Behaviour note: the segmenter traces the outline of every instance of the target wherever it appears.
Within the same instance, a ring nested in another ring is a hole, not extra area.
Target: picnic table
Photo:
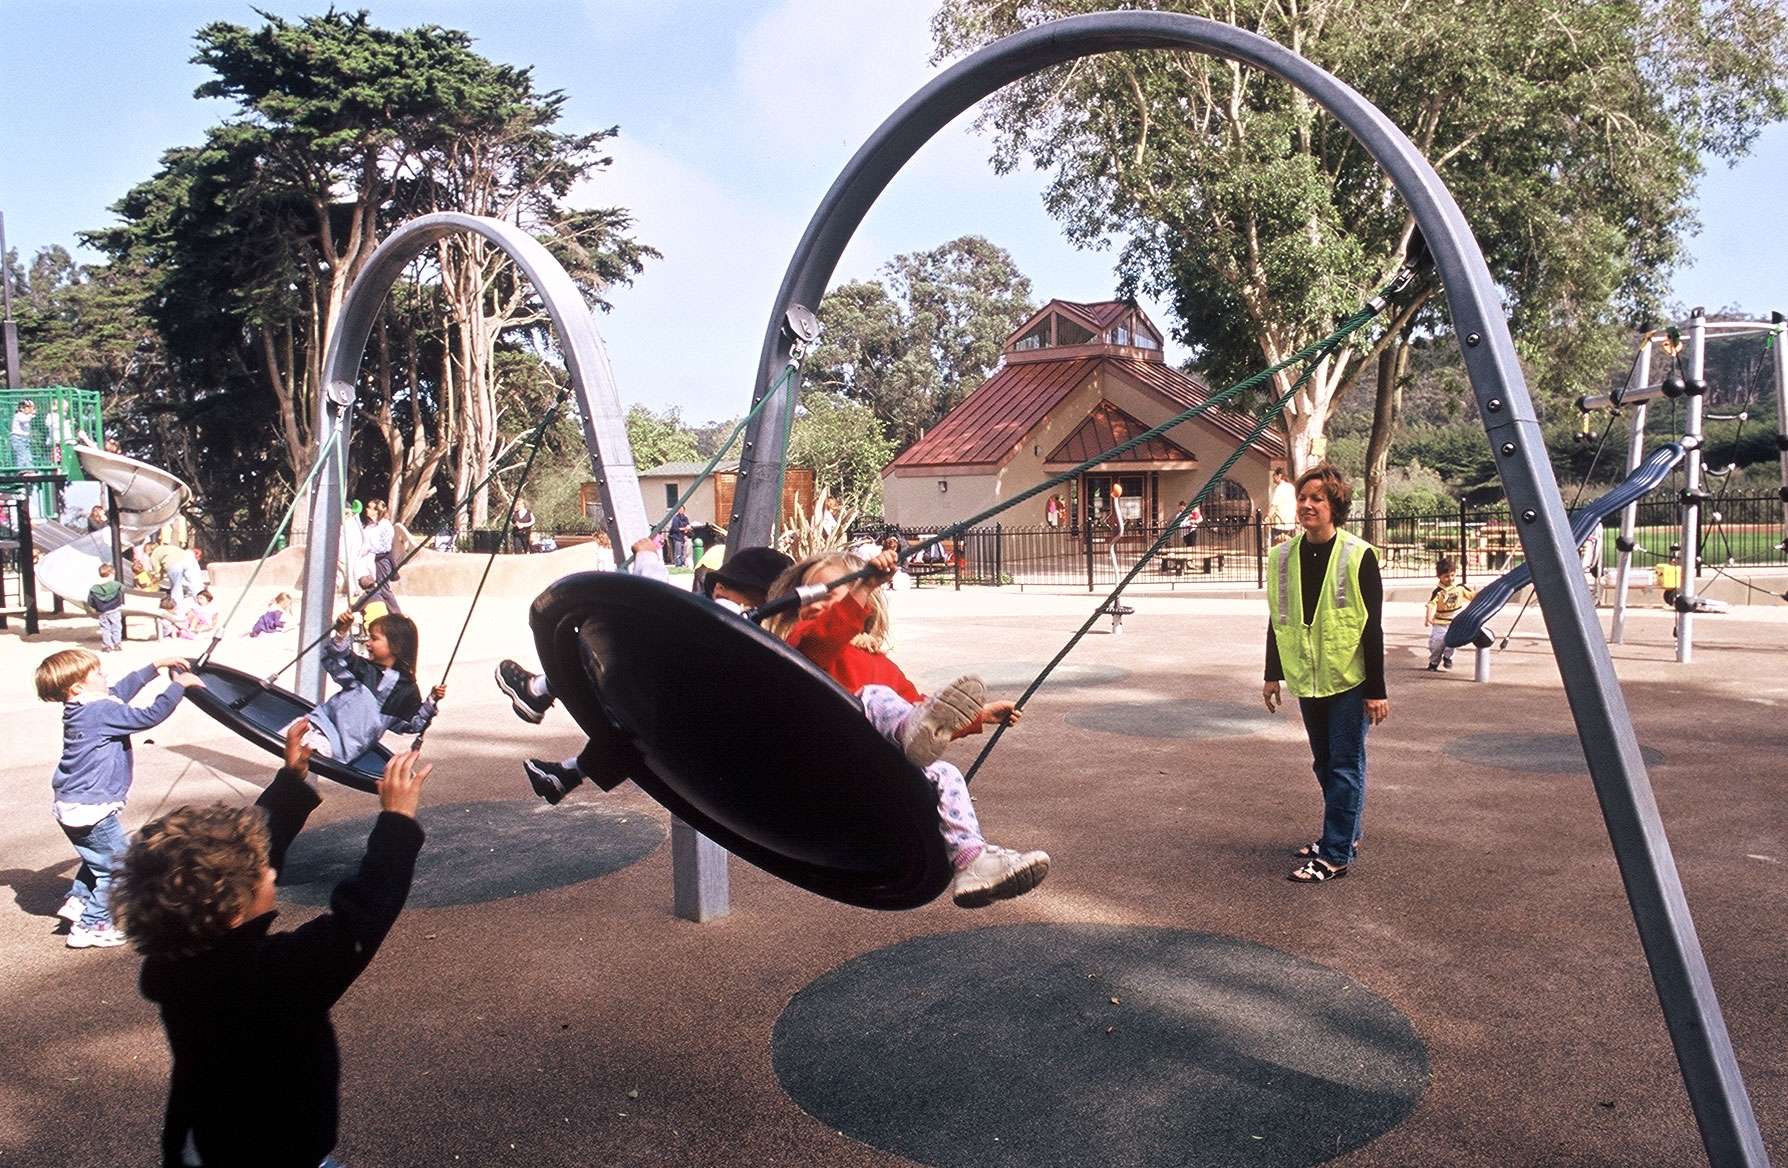
[[[1206,575],[1222,570],[1228,553],[1222,550],[1207,550],[1194,547],[1164,548],[1156,555],[1164,569],[1171,574],[1185,575],[1195,563],[1200,569]]]

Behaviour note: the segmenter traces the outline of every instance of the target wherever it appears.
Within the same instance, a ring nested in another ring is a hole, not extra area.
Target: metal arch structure
[[[1132,11],[1075,16],[1023,31],[979,50],[936,77],[897,109],[855,154],[827,192],[797,246],[773,307],[754,384],[754,407],[801,343],[798,320],[821,300],[845,247],[878,195],[918,150],[957,116],[1007,83],[1069,61],[1113,51],[1160,49],[1202,52],[1257,68],[1299,88],[1345,126],[1391,178],[1424,235],[1441,278],[1475,398],[1519,529],[1570,706],[1709,1161],[1720,1168],[1766,1166],[1768,1158],[1728,1035],[1606,642],[1579,579],[1579,563],[1565,511],[1494,282],[1466,219],[1438,175],[1405,134],[1363,96],[1315,65],[1270,40],[1218,22],[1180,14]],[[766,405],[747,432],[729,544],[739,548],[769,541],[779,512],[786,429],[798,401],[798,381],[787,395]]]
[[[455,235],[478,235],[504,252],[531,282],[551,316],[577,400],[613,546],[623,549],[649,531],[618,395],[605,347],[584,300],[575,283],[541,243],[512,223],[479,216],[449,212],[422,216],[403,225],[379,244],[350,288],[326,353],[314,431],[320,440],[338,427],[344,428],[338,456],[330,458],[317,476],[313,493],[303,581],[301,645],[319,641],[332,620],[341,523],[334,501],[340,496],[360,364],[373,327],[389,291],[409,263],[440,240]],[[300,661],[296,693],[320,702],[325,690],[319,646]]]

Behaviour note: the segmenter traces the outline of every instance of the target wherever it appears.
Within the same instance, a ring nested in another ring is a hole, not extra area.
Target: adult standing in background
[[[530,552],[532,532],[535,525],[535,518],[524,497],[517,497],[511,523],[512,548],[516,554],[526,554]]]
[[[1289,538],[1296,529],[1297,494],[1284,468],[1275,466],[1271,473],[1271,484],[1265,521],[1268,528],[1271,544],[1278,544]]]
[[[1305,861],[1287,877],[1297,883],[1318,883],[1347,875],[1362,834],[1366,781],[1366,732],[1390,714],[1384,676],[1382,579],[1373,547],[1342,527],[1350,509],[1352,488],[1340,471],[1325,463],[1303,473],[1296,482],[1296,517],[1302,532],[1271,549],[1266,575],[1269,616],[1263,696],[1269,713],[1278,710],[1282,684],[1298,699],[1324,803],[1321,837],[1295,853]]]
[[[371,583],[361,582],[361,590],[371,589],[376,597],[385,603],[389,612],[396,614],[402,611],[396,599],[394,585],[398,579],[393,552],[395,543],[395,528],[388,515],[387,505],[383,499],[371,499],[365,503],[363,537],[365,554],[371,557]]]
[[[687,565],[687,553],[691,523],[684,507],[679,506],[668,527],[669,538],[672,554],[672,562],[675,566],[682,567]]]

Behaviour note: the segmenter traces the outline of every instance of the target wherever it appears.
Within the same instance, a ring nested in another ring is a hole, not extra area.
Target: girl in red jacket
[[[996,721],[1019,722],[1020,712],[1012,701],[987,701],[982,680],[970,674],[925,698],[885,652],[887,612],[878,591],[899,566],[895,551],[884,551],[869,563],[879,572],[849,586],[830,590],[792,615],[771,622],[770,626],[854,696],[873,725],[926,773],[937,792],[940,828],[956,869],[951,895],[959,907],[979,907],[1028,892],[1047,876],[1050,857],[1043,851],[1020,852],[988,843],[983,837],[961,771],[939,758],[950,742]],[[845,553],[823,553],[795,563],[770,587],[769,600],[792,593],[797,587],[829,583],[864,567],[863,560]]]

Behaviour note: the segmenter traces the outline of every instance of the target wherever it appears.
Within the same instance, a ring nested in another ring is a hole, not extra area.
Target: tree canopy
[[[1513,326],[1536,390],[1563,394],[1603,375],[1635,322],[1657,315],[1668,276],[1695,224],[1690,202],[1704,156],[1729,159],[1745,151],[1763,123],[1788,113],[1788,32],[1772,0],[1544,0],[1517,10],[1495,0],[1387,3],[1167,0],[1156,6],[1226,20],[1289,46],[1362,92],[1410,135],[1452,189],[1506,294]],[[1383,175],[1341,126],[1288,85],[1238,64],[1199,54],[1163,51],[1095,56],[1016,82],[985,102],[980,124],[994,135],[994,167],[1005,172],[1029,163],[1051,174],[1044,201],[1074,244],[1093,248],[1122,240],[1117,266],[1124,291],[1143,289],[1171,303],[1177,336],[1209,379],[1226,383],[1320,338],[1400,268],[1412,249],[1413,221]],[[1408,297],[1382,336],[1328,360],[1284,416],[1296,463],[1321,456],[1328,413],[1384,347],[1422,327],[1444,327],[1431,276]],[[1029,25],[1110,6],[1107,0],[944,0],[932,26],[940,57],[966,52]]]

